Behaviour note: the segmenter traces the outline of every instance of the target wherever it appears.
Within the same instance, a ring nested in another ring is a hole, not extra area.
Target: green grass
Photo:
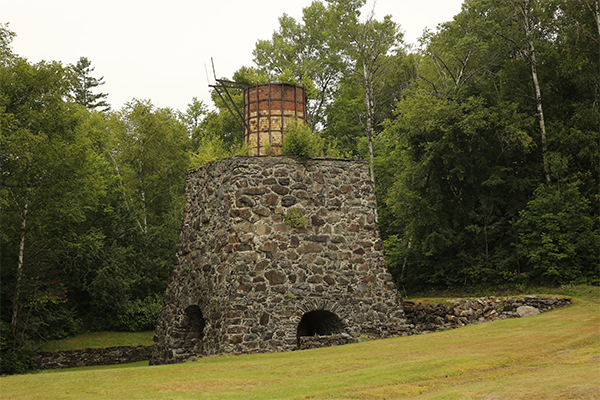
[[[94,332],[82,334],[71,338],[47,342],[38,350],[43,351],[49,351],[70,350],[88,348],[103,348],[117,346],[153,345],[153,341],[154,331],[147,331],[145,332]]]
[[[328,348],[284,353],[210,357],[191,363],[149,367],[141,363],[109,369],[81,368],[0,378],[0,399],[284,399],[528,399],[600,399],[600,305],[597,297],[585,296],[574,300],[571,306],[536,316],[485,323],[432,334],[379,340]]]

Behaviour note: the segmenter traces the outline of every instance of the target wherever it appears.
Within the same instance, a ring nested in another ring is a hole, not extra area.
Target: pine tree
[[[93,88],[103,85],[105,82],[103,81],[104,77],[98,79],[91,76],[91,74],[95,68],[91,66],[91,62],[85,57],[81,57],[77,63],[77,64],[72,67],[72,75],[73,73],[71,96],[75,102],[84,106],[89,110],[99,109],[101,111],[108,111],[111,107],[106,101],[108,94],[102,93],[95,94],[91,92]]]

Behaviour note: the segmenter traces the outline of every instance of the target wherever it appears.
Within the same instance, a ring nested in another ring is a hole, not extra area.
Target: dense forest
[[[300,21],[283,14],[271,39],[256,42],[253,66],[241,67],[229,80],[249,84],[277,81],[304,85],[309,95],[309,126],[321,139],[323,153],[368,160],[377,189],[379,223],[385,243],[386,260],[403,294],[432,289],[599,283],[599,177],[600,9],[598,0],[468,0],[453,20],[423,34],[418,49],[404,44],[401,28],[389,15],[379,20],[372,14],[360,14],[365,0],[317,0],[304,10]],[[13,33],[7,24],[0,24],[1,333],[2,373],[21,372],[30,367],[36,343],[94,330],[153,330],[173,261],[185,200],[184,172],[205,162],[243,152],[242,131],[216,92],[211,107],[193,98],[186,111],[155,107],[150,100],[132,100],[119,110],[112,110],[101,90],[104,78],[95,78],[91,61],[83,57],[73,65],[51,60],[33,64],[12,51]],[[241,104],[241,90],[233,90],[233,100]]]

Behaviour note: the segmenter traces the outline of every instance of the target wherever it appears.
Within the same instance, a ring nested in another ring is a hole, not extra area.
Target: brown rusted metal
[[[303,121],[307,120],[306,109],[306,95],[304,87],[288,84],[274,83],[260,84],[248,87],[244,91],[244,138],[251,150],[251,155],[258,155],[265,154],[265,146],[270,144],[271,154],[280,154],[286,127],[295,117]]]
[[[239,110],[227,88],[244,89],[249,86],[246,84],[220,79],[216,79],[217,85],[209,85],[209,87],[212,87],[222,100],[234,118],[236,122],[244,132],[247,130],[245,124],[246,122],[242,114]],[[226,100],[221,93],[219,89],[223,90],[227,94],[229,101],[235,110],[235,114],[229,104]]]

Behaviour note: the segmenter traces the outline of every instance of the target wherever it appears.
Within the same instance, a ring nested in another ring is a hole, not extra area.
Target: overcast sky
[[[214,60],[217,77],[231,77],[236,70],[243,66],[252,66],[252,52],[258,39],[270,39],[279,25],[278,18],[285,13],[300,21],[303,9],[311,4],[312,0],[106,0],[100,1],[72,0],[0,0],[0,23],[10,23],[9,28],[18,35],[13,42],[13,51],[33,63],[43,60],[58,60],[66,64],[76,63],[82,55],[87,57],[95,68],[93,76],[97,78],[104,77],[105,85],[100,87],[100,91],[109,94],[108,101],[114,109],[120,109],[124,103],[132,99],[149,99],[157,106],[185,110],[194,96],[211,106],[206,70],[208,69],[212,81],[211,56]],[[460,12],[462,0],[376,0],[375,15],[378,20],[388,14],[401,26],[407,43],[415,43],[426,27],[434,30],[437,24],[452,20],[453,16]],[[372,7],[375,0],[368,0],[368,7]]]

